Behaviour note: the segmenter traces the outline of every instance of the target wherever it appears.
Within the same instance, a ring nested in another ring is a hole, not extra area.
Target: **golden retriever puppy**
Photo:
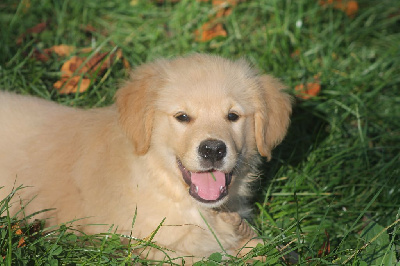
[[[4,92],[0,92],[0,183],[3,187],[0,191],[0,197],[5,197],[13,187],[22,184],[29,187],[19,190],[11,202],[13,214],[17,212],[23,204],[34,198],[24,209],[25,214],[49,208],[55,208],[34,218],[46,218],[49,226],[83,218],[73,224],[86,233],[106,232],[113,224],[119,233],[138,238],[152,237],[156,244],[167,249],[161,250],[154,249],[141,253],[153,259],[162,259],[167,255],[171,257],[192,256],[188,261],[194,261],[216,252],[224,252],[236,256],[244,245],[254,246],[257,242],[255,233],[242,218],[249,214],[247,200],[251,194],[250,183],[255,177],[260,154],[270,159],[272,150],[283,138],[288,127],[291,110],[291,98],[282,91],[283,85],[272,77],[258,74],[243,60],[235,62],[211,55],[195,54],[170,60],[160,60],[140,66],[133,72],[130,79],[116,93],[115,104],[108,107],[88,110],[66,107],[40,99]]]

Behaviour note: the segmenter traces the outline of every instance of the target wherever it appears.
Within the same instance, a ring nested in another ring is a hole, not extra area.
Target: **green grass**
[[[213,13],[209,3],[183,0],[176,4],[166,3],[157,5],[150,1],[114,1],[64,1],[30,0],[30,8],[24,8],[22,2],[8,0],[0,2],[0,89],[35,95],[68,105],[86,107],[104,106],[111,103],[118,84],[128,75],[120,59],[115,62],[103,76],[95,80],[87,92],[68,96],[60,96],[51,87],[60,77],[60,68],[65,59],[54,57],[44,63],[31,58],[34,49],[42,49],[60,44],[98,48],[102,51],[110,51],[116,48],[122,49],[124,56],[133,66],[161,57],[171,57],[192,52],[205,52],[221,55],[232,59],[245,57],[263,72],[272,74],[283,80],[291,90],[298,84],[312,81],[315,74],[320,76],[321,94],[309,100],[297,100],[287,138],[274,152],[274,160],[263,165],[263,176],[256,185],[255,214],[253,223],[266,243],[255,250],[254,254],[268,254],[268,263],[284,263],[277,252],[276,246],[290,244],[283,252],[296,251],[300,257],[299,264],[320,265],[338,264],[357,265],[399,265],[400,253],[399,221],[400,217],[400,24],[400,1],[359,1],[360,10],[354,18],[349,18],[341,11],[319,6],[315,0],[281,1],[245,1],[234,8],[231,16],[221,19],[229,35],[204,43],[195,41],[194,33]],[[77,236],[67,231],[68,225],[49,231],[42,226],[25,236],[26,246],[17,248],[20,237],[10,227],[18,221],[7,215],[7,198],[0,203],[0,260],[9,265],[105,264],[125,264],[136,258],[137,262],[147,263],[130,252],[135,246],[128,248],[120,244],[112,229],[100,236]],[[16,39],[29,28],[43,21],[49,21],[49,28],[44,32],[30,35],[21,45],[16,45]],[[330,251],[322,257],[317,254],[328,239],[325,232],[329,233]],[[214,253],[203,265],[217,265],[222,257]],[[82,30],[82,25],[91,25],[98,30],[90,36]],[[231,259],[230,263],[243,264],[246,259]],[[300,51],[299,56],[291,56],[296,50]]]

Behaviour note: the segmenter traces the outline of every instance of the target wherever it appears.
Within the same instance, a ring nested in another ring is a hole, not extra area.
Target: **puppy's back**
[[[0,135],[2,139],[1,141],[8,141],[12,138],[20,137],[25,135],[32,135],[32,131],[46,120],[53,118],[63,113],[73,112],[73,108],[63,107],[51,102],[36,97],[19,95],[12,93],[0,91],[0,121],[2,125],[0,128]]]
[[[56,121],[62,123],[62,117],[75,112],[73,108],[63,107],[49,101],[30,96],[25,96],[7,92],[0,92],[0,186],[6,187],[0,190],[0,197],[1,199],[8,194],[15,181],[18,177],[16,173],[22,169],[29,171],[29,161],[33,158],[40,156],[39,146],[44,146],[41,144],[46,138],[46,132],[52,135],[49,125]],[[39,162],[41,158],[37,158]]]

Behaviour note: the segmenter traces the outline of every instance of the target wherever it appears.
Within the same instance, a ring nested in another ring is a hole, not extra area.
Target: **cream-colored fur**
[[[253,180],[260,154],[270,159],[272,148],[281,141],[287,130],[291,108],[290,97],[281,90],[283,86],[270,76],[260,76],[243,61],[234,62],[215,56],[197,54],[171,60],[161,60],[138,67],[116,95],[116,103],[109,107],[87,110],[67,107],[33,97],[0,92],[0,186],[4,186],[0,191],[0,198],[5,197],[13,187],[22,184],[28,187],[18,191],[11,202],[13,214],[21,208],[20,198],[24,204],[36,196],[25,208],[25,214],[49,208],[56,209],[40,214],[34,218],[48,218],[47,225],[54,225],[82,218],[73,224],[87,233],[106,232],[112,224],[118,233],[146,239],[164,221],[153,239],[158,245],[168,248],[165,253],[154,250],[142,252],[150,258],[161,259],[167,254],[172,257],[191,255],[199,259],[222,249],[203,219],[209,224],[223,247],[229,254],[236,255],[240,248],[255,236],[241,217],[248,214],[249,209],[245,201],[251,194],[248,183]],[[221,201],[209,204],[199,202],[189,195],[187,186],[177,164],[178,158],[189,171],[205,171],[198,153],[198,145],[205,139],[217,139],[226,143],[227,153],[220,171],[233,173],[228,195]],[[192,118],[188,123],[177,120],[175,116],[183,112]],[[234,122],[227,119],[228,112],[235,112],[240,118]],[[132,221],[137,208],[137,217],[132,227]]]

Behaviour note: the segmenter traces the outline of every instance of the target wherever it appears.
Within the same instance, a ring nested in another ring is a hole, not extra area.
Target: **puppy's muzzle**
[[[222,161],[226,156],[227,152],[227,148],[224,142],[220,140],[210,139],[208,139],[201,142],[198,149],[198,153],[202,160],[201,163],[203,167],[208,168],[214,168],[221,167],[223,163]]]

